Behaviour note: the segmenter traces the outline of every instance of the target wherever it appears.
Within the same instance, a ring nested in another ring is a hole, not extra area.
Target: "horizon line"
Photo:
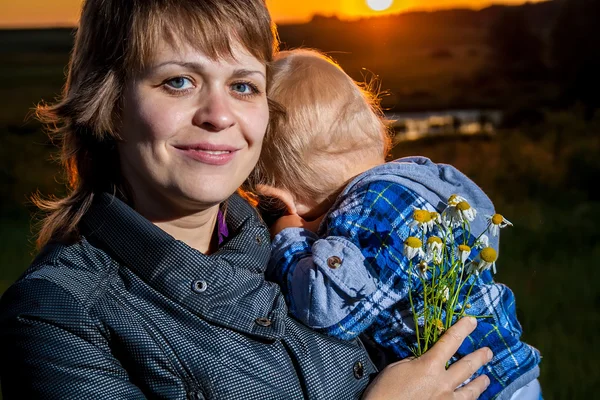
[[[486,9],[496,7],[519,7],[527,4],[542,3],[549,2],[553,0],[543,0],[532,3],[526,0],[524,3],[512,5],[498,2],[481,7],[455,6],[451,6],[432,8],[417,7],[400,11],[395,13],[387,13],[379,15],[368,15],[352,17],[340,16],[335,14],[317,13],[312,14],[307,18],[288,18],[282,17],[274,20],[276,25],[296,25],[309,23],[317,17],[330,18],[336,18],[341,21],[354,22],[366,19],[381,18],[398,16],[406,14],[423,13],[433,13],[443,11],[474,11],[479,12]],[[78,24],[74,24],[65,21],[54,24],[0,24],[0,30],[33,30],[56,29],[74,29],[78,27]]]

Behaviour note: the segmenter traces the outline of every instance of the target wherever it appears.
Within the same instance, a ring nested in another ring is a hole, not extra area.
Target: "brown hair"
[[[173,45],[188,43],[213,58],[234,57],[231,44],[238,42],[260,61],[269,64],[277,45],[276,31],[263,0],[85,0],[62,97],[55,105],[38,105],[37,116],[48,127],[51,138],[57,140],[61,148],[61,160],[68,178],[69,192],[65,198],[43,200],[38,196],[33,200],[39,208],[47,213],[39,233],[37,244],[40,248],[50,241],[70,241],[79,237],[77,225],[92,203],[95,193],[106,191],[113,192],[125,201],[130,199],[126,183],[122,181],[116,148],[122,93],[126,81],[139,72],[152,60],[153,50],[162,39]]]
[[[283,112],[272,114],[258,164],[248,181],[249,190],[254,190],[259,183],[287,190],[299,201],[317,201],[337,193],[347,181],[343,177],[359,163],[384,159],[390,148],[389,133],[383,121],[378,96],[366,85],[357,84],[332,60],[318,51],[309,49],[298,49],[279,53],[270,67],[272,72],[269,78],[267,93],[270,99],[281,107]],[[333,159],[337,166],[331,169]]]

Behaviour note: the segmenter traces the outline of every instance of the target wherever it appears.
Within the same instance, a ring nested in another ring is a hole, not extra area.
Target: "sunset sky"
[[[481,8],[493,3],[512,4],[520,4],[526,2],[522,0],[500,0],[496,1],[482,0],[343,0],[266,0],[276,21],[280,23],[291,22],[301,22],[309,20],[313,14],[337,15],[342,18],[355,18],[363,16],[393,13],[414,9],[429,9],[464,7]],[[76,24],[82,0],[0,0],[0,27],[72,26]],[[369,8],[367,1],[375,6],[391,2],[391,6],[384,11],[375,11]]]

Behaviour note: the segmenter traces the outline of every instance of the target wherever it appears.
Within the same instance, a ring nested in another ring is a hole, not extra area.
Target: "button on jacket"
[[[5,399],[131,399],[152,398],[175,399],[351,399],[359,397],[376,370],[359,341],[346,342],[315,333],[287,315],[287,309],[278,286],[264,280],[264,271],[270,255],[268,232],[252,208],[236,194],[229,199],[226,217],[230,236],[215,254],[205,255],[168,235],[122,202],[106,193],[98,196],[81,223],[82,238],[76,244],[49,244],[25,273],[4,295],[0,303],[0,378]]]

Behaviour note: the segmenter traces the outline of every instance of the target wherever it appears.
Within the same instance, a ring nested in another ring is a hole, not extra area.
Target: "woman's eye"
[[[259,91],[258,90],[253,84],[245,82],[237,82],[239,83],[234,83],[232,86],[232,90],[233,90],[238,93],[244,95],[248,95],[255,94]]]
[[[188,78],[182,77],[176,77],[170,79],[165,82],[166,85],[173,89],[180,90],[188,89],[189,88],[193,86],[192,82]]]

